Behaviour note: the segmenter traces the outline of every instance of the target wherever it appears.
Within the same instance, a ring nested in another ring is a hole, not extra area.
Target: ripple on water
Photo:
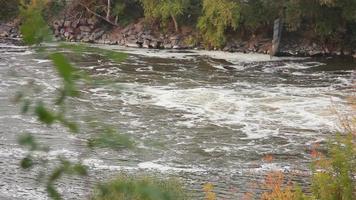
[[[182,53],[178,51],[158,51],[139,49],[121,49],[131,54],[128,60],[119,65],[109,62],[98,62],[95,57],[86,56],[83,62],[75,63],[92,74],[95,80],[111,80],[106,84],[100,84],[87,88],[83,88],[83,96],[74,100],[71,106],[78,107],[78,112],[86,112],[110,124],[121,132],[129,134],[138,144],[135,150],[125,151],[96,150],[83,159],[83,163],[93,170],[94,182],[113,175],[119,171],[140,172],[156,172],[162,176],[173,175],[183,178],[195,195],[201,197],[201,188],[204,183],[211,182],[217,187],[218,198],[237,199],[247,191],[246,186],[252,182],[262,180],[265,172],[271,170],[307,172],[308,160],[307,149],[315,141],[321,141],[326,137],[325,133],[335,130],[335,120],[329,109],[333,102],[343,104],[353,79],[350,71],[341,70],[327,71],[318,67],[326,64],[321,61],[316,62],[303,59],[283,59],[277,58],[270,60],[269,56],[252,54],[237,54],[217,52],[193,51]],[[18,169],[18,161],[26,152],[16,145],[16,136],[21,129],[34,133],[47,144],[54,145],[49,155],[53,159],[60,155],[76,160],[83,154],[84,146],[77,145],[82,136],[67,137],[66,131],[55,125],[52,129],[39,126],[33,118],[19,116],[16,107],[0,101],[0,109],[3,114],[0,118],[0,127],[7,131],[1,131],[0,154],[0,173],[7,175],[0,178],[0,197],[14,199],[47,199],[45,191],[40,188],[33,188],[34,182],[31,178],[34,174],[27,174]],[[0,99],[6,99],[10,93],[15,94],[17,86],[24,86],[31,78],[42,87],[40,96],[50,101],[50,95],[56,93],[60,81],[50,66],[50,62],[25,47],[22,51],[0,53],[0,85]],[[65,179],[60,185],[62,190],[72,199],[83,197],[89,192],[83,181],[74,180],[75,184],[70,184],[72,180]],[[271,163],[265,163],[260,160],[265,154],[272,154],[277,158]]]

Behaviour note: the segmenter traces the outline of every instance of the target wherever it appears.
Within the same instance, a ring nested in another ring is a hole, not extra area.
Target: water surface
[[[213,182],[219,199],[238,199],[246,192],[258,192],[256,184],[263,180],[263,176],[267,170],[279,170],[298,174],[297,180],[303,182],[307,179],[310,150],[315,142],[322,142],[333,132],[337,130],[337,120],[331,108],[336,107],[342,112],[347,109],[345,105],[347,96],[352,92],[352,85],[356,63],[351,60],[296,58],[271,59],[266,55],[197,51],[164,51],[114,48],[129,53],[129,58],[121,64],[115,64],[95,54],[84,54],[80,57],[67,52],[76,65],[89,73],[98,84],[82,88],[82,97],[70,100],[70,108],[74,110],[73,116],[82,123],[87,116],[108,123],[120,132],[127,134],[135,140],[137,146],[133,149],[116,151],[105,149],[90,151],[86,148],[82,135],[70,135],[67,130],[59,126],[45,127],[37,122],[34,117],[20,115],[19,105],[14,105],[10,100],[18,91],[27,87],[28,83],[35,83],[38,90],[35,97],[50,102],[58,90],[60,81],[51,63],[45,56],[25,47],[0,45],[0,199],[47,199],[44,189],[35,184],[36,170],[29,172],[22,171],[18,166],[19,161],[27,152],[17,145],[16,138],[21,134],[27,132],[35,133],[39,140],[51,147],[50,157],[54,159],[61,154],[72,159],[82,159],[91,170],[91,179],[84,181],[78,178],[64,179],[59,186],[66,199],[84,199],[88,197],[90,185],[98,181],[112,176],[122,170],[132,173],[149,172],[163,177],[168,176],[180,177],[189,188],[196,199],[201,195],[202,183]],[[270,164],[262,160],[265,155],[273,155],[274,159]],[[101,48],[113,48],[112,46],[101,46]],[[90,134],[89,128],[82,131]]]

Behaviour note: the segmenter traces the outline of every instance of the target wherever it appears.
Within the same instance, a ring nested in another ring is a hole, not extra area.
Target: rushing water
[[[263,179],[263,174],[269,170],[280,170],[298,174],[297,181],[308,175],[309,152],[313,144],[325,140],[337,127],[337,120],[330,107],[336,106],[343,112],[346,98],[352,91],[353,71],[356,65],[353,61],[302,59],[271,59],[264,55],[223,53],[219,52],[189,51],[185,52],[132,49],[118,49],[129,53],[129,58],[119,66],[93,54],[85,54],[80,57],[73,57],[75,64],[90,73],[95,80],[106,82],[83,88],[81,97],[72,100],[71,106],[79,120],[88,115],[107,123],[133,138],[136,143],[135,149],[115,151],[104,149],[88,152],[80,135],[71,135],[61,126],[43,127],[34,117],[19,115],[19,105],[15,105],[10,101],[20,89],[26,87],[29,81],[35,83],[39,89],[35,97],[49,101],[55,94],[61,82],[48,59],[44,56],[24,47],[1,45],[0,53],[0,199],[47,199],[44,189],[36,184],[36,172],[27,172],[19,169],[19,161],[27,152],[17,145],[16,139],[21,133],[28,132],[35,133],[39,140],[51,147],[50,157],[55,158],[60,154],[72,159],[81,158],[91,170],[90,180],[84,181],[78,178],[66,178],[58,185],[66,199],[86,199],[90,191],[89,186],[101,179],[110,177],[122,170],[131,173],[144,172],[153,173],[159,176],[171,176],[180,177],[189,188],[196,199],[202,195],[201,189],[203,183],[212,182],[215,186],[219,199],[238,199],[246,192],[255,192],[258,183]],[[262,158],[270,153],[274,158],[271,163],[264,162]],[[101,48],[114,48],[111,46],[101,46]]]

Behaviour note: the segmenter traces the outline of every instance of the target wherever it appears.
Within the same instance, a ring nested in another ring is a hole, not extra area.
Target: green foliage
[[[50,0],[47,4],[44,11],[45,18],[54,17],[58,16],[61,12],[63,10],[64,10],[67,4],[66,0]]]
[[[228,0],[203,0],[203,9],[202,16],[200,16],[198,23],[198,29],[201,31],[204,42],[207,47],[221,47],[226,42],[225,32],[227,28],[231,28],[235,31],[237,29],[240,17],[240,5],[234,1]]]
[[[264,28],[267,26],[272,26],[274,19],[275,19],[280,16],[283,10],[284,0],[251,0],[247,1],[242,1],[241,4],[241,26],[245,29],[251,32],[255,32],[258,28]]]
[[[98,185],[93,195],[92,200],[182,200],[187,199],[187,193],[179,182],[173,179],[165,180],[159,180],[154,178],[146,177],[137,177],[122,175],[111,181],[104,183]]]
[[[45,2],[44,4],[44,0],[40,0],[36,1],[32,1],[28,4],[23,3],[22,6],[23,6],[20,11],[20,15],[22,19],[22,24],[20,28],[20,30],[23,36],[23,40],[26,44],[31,45],[38,44],[44,41],[49,41],[51,38],[50,30],[48,26],[42,16],[42,12],[44,8]]]
[[[332,141],[329,146],[328,151],[328,155],[325,157],[321,157],[314,161],[312,167],[314,174],[312,180],[312,187],[313,195],[316,199],[325,200],[350,200],[355,199],[355,195],[354,191],[356,184],[353,176],[356,174],[356,148],[355,143],[353,136],[350,134],[346,136],[337,136],[336,140]]]
[[[178,25],[177,18],[183,15],[187,9],[190,4],[190,0],[141,0],[144,11],[145,17],[149,20],[159,20],[164,23],[168,21],[168,19],[172,19],[175,24],[175,28],[177,32],[178,30]]]
[[[24,169],[28,169],[32,167],[33,165],[33,161],[31,157],[30,156],[26,156],[28,157],[23,158],[20,163],[20,166]]]
[[[39,121],[44,123],[48,125],[52,125],[55,122],[56,118],[53,112],[49,111],[44,105],[42,102],[39,102],[35,109],[35,113],[37,116]]]
[[[19,0],[0,0],[0,21],[5,20],[7,20],[17,16],[19,11]]]
[[[34,138],[31,134],[25,134],[27,135],[23,135],[18,138],[18,143],[23,146],[28,147],[30,151],[34,151],[37,150],[38,146],[38,145]]]
[[[142,17],[143,13],[142,7],[140,5],[139,0],[114,0],[113,3],[112,11],[112,15],[116,17],[117,21],[119,24],[124,26],[128,24],[138,18]]]
[[[62,177],[65,175],[74,176],[72,175],[83,176],[87,176],[87,168],[81,164],[79,163],[73,163],[65,159],[60,159],[60,163],[48,176],[48,178],[46,182],[46,189],[48,194],[51,199],[56,200],[61,200],[62,198],[60,194],[55,187],[55,183]]]

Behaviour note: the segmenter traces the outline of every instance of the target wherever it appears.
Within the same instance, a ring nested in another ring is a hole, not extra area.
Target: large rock
[[[97,30],[95,31],[91,34],[90,39],[94,41],[95,40],[97,40],[103,36],[104,32],[103,30]]]
[[[352,57],[356,59],[356,51],[352,56]]]
[[[163,45],[163,48],[168,49],[172,49],[173,47],[174,46],[170,43],[165,42]]]
[[[67,21],[64,22],[63,26],[66,27],[71,27],[72,23],[72,22],[67,20]]]
[[[88,19],[83,18],[79,20],[79,25],[83,26],[88,25],[87,20]]]
[[[151,41],[146,39],[145,38],[143,45],[142,44],[143,48],[151,48]]]
[[[54,30],[56,30],[60,29],[60,28],[62,24],[61,25],[60,21],[56,20],[54,21],[52,27],[53,25]]]
[[[74,21],[73,21],[71,25],[73,29],[74,28],[78,28],[78,27],[80,24],[80,20],[76,20]]]
[[[79,28],[81,32],[90,32],[91,30],[92,29],[88,26],[80,26]]]
[[[162,42],[158,40],[153,40],[155,41],[151,42],[152,47],[158,49],[160,49],[162,44]]]
[[[0,37],[8,37],[9,35],[9,33],[5,31],[0,31]]]
[[[90,25],[95,25],[97,23],[97,19],[93,17],[94,18],[90,18],[87,20],[87,24]]]

